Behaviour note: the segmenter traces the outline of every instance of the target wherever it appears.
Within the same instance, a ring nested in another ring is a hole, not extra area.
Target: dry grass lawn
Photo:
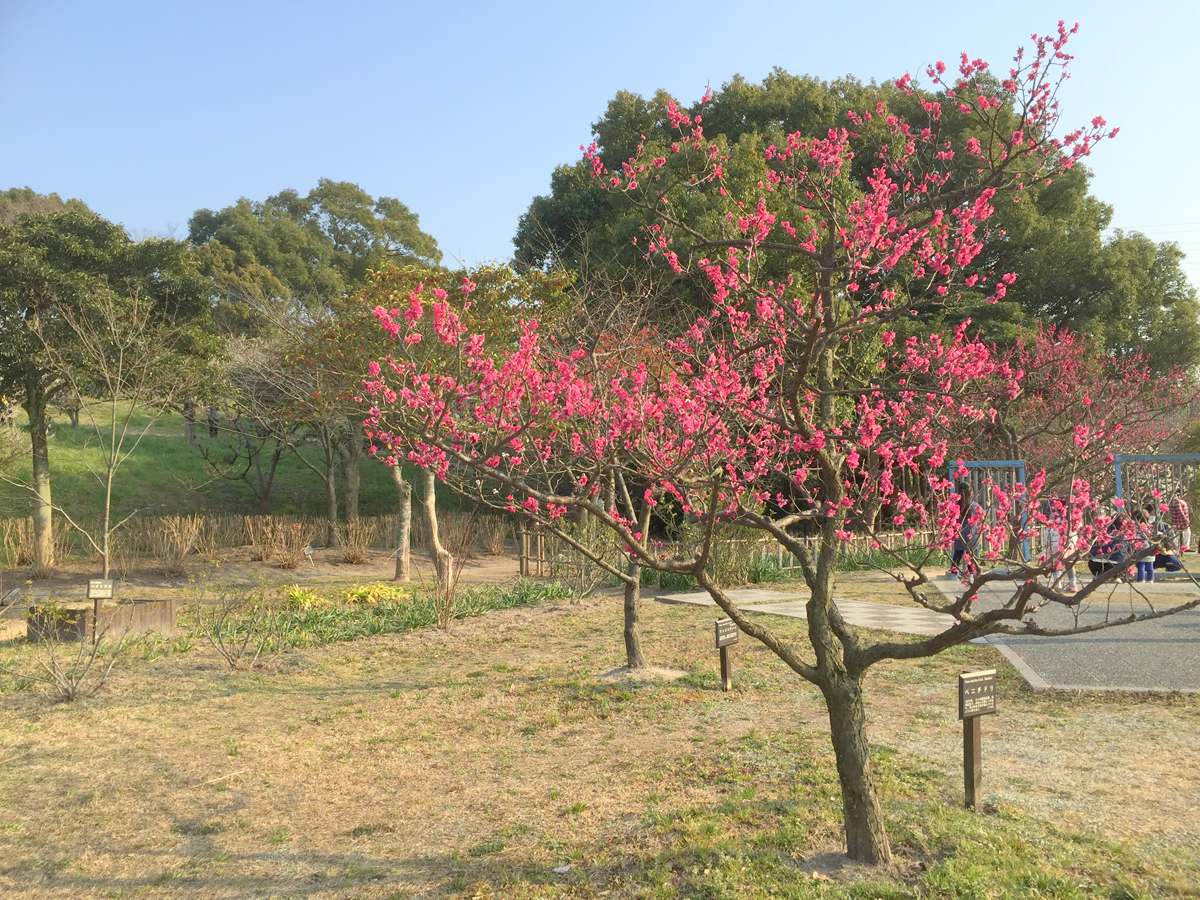
[[[197,897],[395,898],[411,896],[689,896],[710,873],[663,861],[683,839],[702,842],[720,810],[727,840],[754,847],[768,825],[783,835],[768,849],[805,885],[824,890],[829,855],[839,847],[837,795],[820,696],[760,647],[744,641],[735,650],[735,691],[718,691],[711,631],[714,610],[645,602],[645,645],[653,663],[690,672],[681,680],[632,683],[597,677],[623,663],[618,599],[601,597],[498,612],[457,623],[448,634],[429,629],[290,652],[266,670],[231,673],[204,644],[153,659],[132,656],[98,695],[75,704],[54,704],[32,690],[0,692],[0,895],[18,898]],[[915,792],[951,811],[961,800],[961,731],[956,717],[955,675],[966,666],[1001,667],[1000,714],[985,721],[985,788],[992,813],[1120,842],[1148,880],[1172,896],[1196,896],[1200,855],[1200,703],[1188,698],[1035,695],[990,648],[969,646],[929,661],[881,667],[869,679],[870,722],[890,817],[909,817]],[[892,829],[910,876],[935,862],[908,824]],[[32,665],[37,646],[10,639],[0,649],[18,667]],[[782,630],[802,628],[798,621],[774,619]],[[713,884],[705,895],[738,896]],[[778,831],[788,816],[805,827]]]

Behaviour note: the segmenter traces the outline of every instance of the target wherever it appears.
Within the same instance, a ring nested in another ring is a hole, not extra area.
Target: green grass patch
[[[132,447],[138,434],[146,433],[118,471],[114,491],[114,522],[131,515],[154,516],[185,514],[256,514],[260,511],[252,490],[241,480],[215,477],[199,453],[204,447],[219,455],[220,445],[207,436],[207,429],[197,422],[197,445],[190,445],[185,437],[183,416],[171,412],[152,422],[149,416],[134,414],[125,448]],[[99,521],[103,507],[103,493],[93,473],[105,470],[100,445],[111,435],[106,404],[96,404],[93,408],[101,427],[96,430],[83,414],[78,428],[71,427],[65,413],[53,411],[49,447],[53,500],[87,528]],[[317,516],[324,514],[324,486],[317,476],[289,451],[280,460],[268,510],[271,514]],[[360,515],[387,515],[396,512],[397,493],[385,466],[368,457],[361,464]],[[24,487],[0,482],[0,506],[7,516],[28,515],[30,493]],[[460,501],[452,492],[439,490],[438,503],[448,509],[458,508]],[[28,461],[13,473],[15,479],[28,484],[32,469]],[[302,448],[306,457],[318,464],[319,455],[317,448]],[[18,410],[16,427],[27,428],[25,413]],[[339,486],[339,498],[343,497],[344,479]]]

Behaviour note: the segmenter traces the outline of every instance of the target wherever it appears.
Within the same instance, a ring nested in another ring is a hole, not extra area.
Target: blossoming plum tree
[[[840,783],[849,856],[882,863],[891,853],[866,742],[862,679],[877,662],[929,656],[984,634],[1053,632],[1036,614],[1047,604],[1076,608],[1104,587],[1099,578],[1077,596],[1062,595],[1042,580],[1061,560],[1005,558],[1009,548],[1037,527],[1057,529],[1064,555],[1077,556],[1106,525],[1083,478],[1052,503],[1042,504],[1044,475],[989,499],[998,516],[982,525],[982,555],[997,563],[946,598],[929,590],[924,565],[897,558],[898,577],[916,604],[952,616],[953,625],[921,639],[872,641],[846,623],[832,595],[840,543],[883,511],[882,523],[915,539],[918,529],[933,531],[929,551],[949,546],[960,526],[959,497],[942,471],[960,453],[962,429],[993,422],[998,400],[1019,395],[1022,372],[960,326],[949,334],[897,339],[896,324],[931,304],[951,302],[963,284],[1001,298],[1016,275],[972,269],[995,202],[1078,162],[1108,132],[1102,119],[1057,138],[1056,89],[1066,66],[1068,31],[1060,25],[1056,35],[1035,38],[1031,59],[1019,54],[1007,77],[993,78],[984,62],[963,56],[956,79],[939,63],[927,72],[940,94],[922,96],[923,122],[908,122],[883,106],[848,114],[846,127],[813,137],[795,134],[764,152],[765,174],[753,196],[731,196],[724,186],[724,147],[704,137],[702,119],[667,107],[679,140],[668,148],[644,147],[616,172],[587,150],[595,175],[649,214],[648,252],[679,272],[697,272],[709,282],[712,307],[646,357],[601,353],[601,343],[545,333],[535,319],[521,321],[517,338],[498,346],[465,324],[460,309],[470,298],[413,291],[402,306],[376,308],[375,316],[396,341],[393,354],[370,365],[368,431],[390,464],[403,456],[445,478],[490,484],[510,510],[547,522],[581,511],[609,528],[642,566],[690,575],[747,634],[760,641],[825,697]],[[741,610],[709,571],[715,527],[733,521],[778,542],[799,559],[807,589],[807,646],[793,645]],[[864,184],[850,179],[851,129],[880,124],[891,134]],[[667,551],[650,536],[649,511],[662,507],[687,517],[697,527],[695,544]],[[725,206],[724,226],[715,234],[695,233],[675,209],[700,202]],[[961,147],[939,136],[947,115],[971,117],[977,128]],[[438,340],[445,361],[432,371],[414,350],[426,340]],[[1091,453],[1092,432],[1072,434],[1063,451],[1083,459]],[[623,503],[605,501],[609,484],[618,484]],[[685,254],[673,249],[680,233],[687,233]],[[997,584],[1010,586],[999,601],[992,599]],[[914,91],[908,75],[896,85]],[[815,550],[801,536],[817,534]]]
[[[1112,490],[1112,453],[1158,453],[1187,418],[1190,405],[1197,392],[1195,381],[1178,368],[1156,376],[1144,355],[1114,356],[1082,336],[1051,326],[1020,334],[1014,345],[999,351],[1010,368],[1020,371],[1019,392],[1013,397],[998,393],[996,417],[977,438],[976,452],[987,458],[1024,459],[1033,469],[1046,471],[1046,489],[1062,494],[1074,477],[1085,477],[1094,489]],[[1080,468],[1081,461],[1071,450],[1076,429],[1086,428],[1091,452],[1087,466]]]

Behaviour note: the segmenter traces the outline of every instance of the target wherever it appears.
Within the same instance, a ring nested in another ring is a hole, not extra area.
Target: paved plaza
[[[1200,692],[1200,608],[1144,623],[1065,637],[992,636],[978,640],[993,646],[1017,668],[1032,687],[1057,689]],[[1079,624],[1094,624],[1177,605],[1200,596],[1200,590],[1191,584],[1175,582],[1147,585],[1125,584],[1103,589],[1079,613]],[[935,635],[953,622],[950,617],[917,607],[838,599],[838,606],[847,622],[855,626],[918,635]],[[762,589],[731,590],[730,596],[745,612],[805,618],[806,595]],[[1073,612],[1053,605],[1037,613],[1036,620],[1046,627],[1067,628],[1075,623]],[[657,601],[716,607],[706,592],[659,595]],[[981,590],[979,603],[982,608],[1005,601],[1003,584]],[[961,584],[954,578],[936,578],[933,583],[948,596]]]

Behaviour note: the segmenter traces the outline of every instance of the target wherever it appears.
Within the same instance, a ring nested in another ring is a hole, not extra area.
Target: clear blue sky
[[[795,74],[885,80],[965,51],[1003,66],[1032,31],[1049,32],[1060,18],[1080,23],[1073,77],[1063,96],[1066,124],[1082,123],[1098,113],[1123,130],[1091,158],[1095,194],[1116,207],[1115,225],[1181,243],[1192,283],[1200,286],[1200,189],[1195,164],[1200,128],[1193,101],[1200,50],[1200,2],[1065,2],[1050,11],[1040,2],[974,3],[647,2],[299,2],[61,2],[57,0],[0,0],[0,188],[23,186],[80,198],[136,235],[185,232],[194,209],[229,205],[242,196],[260,200],[288,186],[305,193],[322,177],[356,182],[373,195],[397,196],[412,208],[452,261],[470,264],[509,257],[517,220],[535,194],[546,193],[554,165],[574,160],[609,99],[621,88],[648,95],[661,86],[687,102],[738,73],[756,82],[777,65]]]

